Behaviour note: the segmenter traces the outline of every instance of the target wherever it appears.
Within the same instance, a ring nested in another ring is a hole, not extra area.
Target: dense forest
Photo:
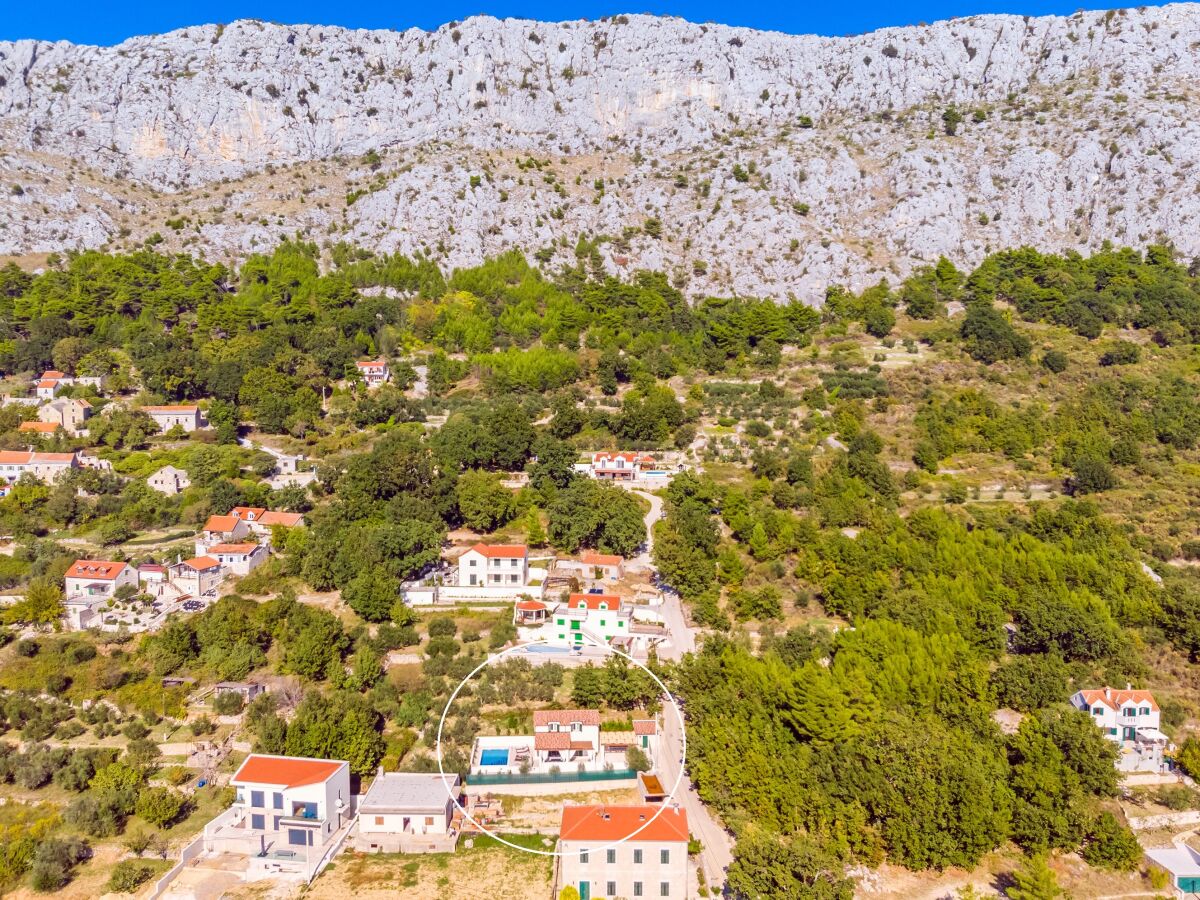
[[[821,309],[763,298],[687,298],[661,274],[605,275],[594,243],[580,241],[575,267],[544,274],[516,253],[448,274],[426,260],[290,242],[233,270],[188,257],[88,252],[51,260],[42,274],[0,269],[0,371],[15,386],[43,368],[107,377],[110,397],[76,386],[97,408],[85,437],[18,434],[22,407],[0,407],[0,447],[88,447],[113,462],[113,474],[84,470],[53,486],[22,483],[0,502],[0,525],[18,544],[0,563],[2,581],[39,587],[5,621],[36,622],[72,555],[56,538],[75,533],[135,558],[126,541],[139,532],[197,523],[240,502],[307,512],[309,527],[277,534],[278,555],[239,585],[239,593],[124,650],[117,662],[68,661],[77,643],[47,638],[4,677],[11,697],[58,669],[70,675],[51,710],[4,704],[6,727],[38,741],[73,721],[82,702],[108,690],[143,709],[156,675],[238,679],[260,670],[299,677],[309,688],[290,719],[257,701],[248,720],[262,750],[349,758],[360,775],[380,762],[429,767],[427,725],[456,681],[512,636],[506,622],[487,622],[487,635],[440,620],[420,621],[395,598],[401,581],[428,573],[452,528],[499,531],[538,546],[633,554],[646,538],[638,499],[572,472],[581,450],[615,447],[695,452],[700,473],[674,477],[654,537],[654,563],[708,635],[697,655],[660,669],[687,704],[689,775],[738,837],[730,885],[738,897],[847,898],[846,866],[891,861],[916,870],[972,865],[1010,841],[1030,855],[1077,850],[1090,865],[1126,870],[1140,863],[1138,843],[1113,814],[1113,747],[1065,701],[1078,687],[1131,682],[1158,687],[1165,725],[1175,733],[1200,711],[1187,691],[1173,692],[1157,666],[1200,655],[1200,580],[1185,563],[1200,558],[1195,492],[1200,403],[1194,353],[1200,338],[1200,277],[1163,247],[1053,256],[1027,248],[993,255],[965,274],[946,260],[858,293],[831,286]],[[480,703],[490,698],[538,698],[562,676],[510,669],[496,674],[449,722],[452,765],[462,768]],[[153,759],[136,759],[128,790],[89,788],[71,813],[87,835],[110,832],[135,813]],[[276,435],[314,458],[319,479],[310,491],[264,486],[272,461],[237,442],[245,433]],[[200,399],[212,428],[189,437],[153,435],[139,404]],[[579,701],[626,709],[654,693],[622,671],[595,670],[576,683]],[[139,479],[168,461],[189,471],[194,485],[176,498],[153,494]],[[301,590],[337,591],[361,621],[350,625],[294,599]],[[392,360],[396,382],[369,393],[358,383],[353,362],[379,354]],[[403,684],[383,676],[383,656],[410,646],[425,654],[420,671]],[[108,771],[123,761],[44,758],[45,784],[70,765]],[[11,750],[0,773],[17,780],[32,761]],[[501,473],[526,471],[529,485],[514,493],[501,483]],[[996,478],[1024,486],[1015,496],[985,484]],[[1017,714],[1017,725],[1002,728],[998,710]],[[422,367],[429,394],[412,393]]]

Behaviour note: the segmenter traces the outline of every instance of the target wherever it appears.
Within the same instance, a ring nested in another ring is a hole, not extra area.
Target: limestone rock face
[[[900,275],[943,254],[964,265],[997,248],[1026,243],[1056,248],[1171,240],[1185,255],[1200,253],[1197,100],[1200,69],[1200,4],[1061,17],[982,16],[847,38],[794,36],[645,16],[556,24],[477,17],[430,32],[363,31],[242,21],[138,38],[107,48],[29,41],[0,44],[0,254],[121,245],[159,231],[167,242],[235,259],[288,235],[355,241],[383,250],[427,250],[458,266],[516,245],[567,262],[580,234],[608,235],[600,253],[609,269],[665,267],[693,292],[745,292],[816,299],[829,280],[860,284]],[[942,115],[952,105],[964,121],[949,129]]]

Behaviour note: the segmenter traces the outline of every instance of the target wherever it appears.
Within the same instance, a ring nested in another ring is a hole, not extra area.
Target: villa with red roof
[[[635,480],[645,471],[654,469],[656,462],[653,456],[635,452],[619,452],[601,451],[593,454],[590,467],[591,476],[598,479],[617,480]]]
[[[224,569],[230,574],[243,576],[249,574],[267,559],[268,551],[266,546],[250,542],[241,543],[226,543],[216,544],[208,548],[207,555],[217,560]]]
[[[310,878],[329,845],[352,821],[350,777],[349,765],[346,761],[250,754],[229,781],[237,792],[233,805],[205,827],[203,841],[205,851],[213,855],[237,854],[249,857],[252,875],[291,875]]]
[[[623,557],[619,555],[603,554],[592,551],[584,551],[580,556],[580,564],[590,576],[603,580],[617,580],[623,575]]]
[[[151,417],[157,425],[159,431],[164,433],[177,426],[181,427],[184,432],[191,432],[203,428],[203,419],[199,406],[194,404],[177,404],[173,405],[148,406],[142,407],[142,411]]]
[[[106,599],[114,596],[119,588],[123,586],[137,587],[138,581],[137,570],[123,562],[97,560],[77,559],[65,573],[65,594],[66,598],[83,597]]]
[[[556,603],[524,598],[514,604],[513,625],[532,629],[521,636],[524,640],[542,639],[554,646],[577,648],[589,643],[613,646],[628,653],[644,653],[669,635],[661,623],[661,615],[648,607],[639,607],[614,594],[596,593],[571,593],[564,602]]]
[[[477,543],[458,558],[458,583],[460,587],[486,586],[519,588],[529,583],[528,549],[523,545],[491,545]]]
[[[290,528],[302,526],[304,522],[303,514],[269,510],[264,508],[250,507],[235,507],[230,511],[229,515],[246,523],[251,533],[268,538],[270,537],[272,526],[278,525]]]
[[[233,514],[227,515],[214,515],[209,517],[200,533],[195,538],[195,551],[198,556],[206,554],[210,548],[218,544],[239,543],[252,533],[249,523]]]
[[[1156,771],[1162,767],[1162,756],[1169,743],[1167,735],[1160,730],[1160,709],[1151,692],[1127,686],[1125,690],[1105,688],[1078,691],[1071,698],[1072,705],[1088,714],[1106,737],[1120,746],[1122,753],[1116,764],[1122,771]]]
[[[356,362],[356,369],[368,388],[378,387],[390,380],[390,370],[386,360],[381,359]]]
[[[567,885],[575,887],[581,898],[683,898],[688,896],[688,850],[689,831],[686,811],[674,805],[644,804],[613,806],[563,806],[557,851],[560,864],[554,895]]]
[[[79,454],[74,452],[64,453],[53,453],[0,450],[0,479],[11,483],[17,481],[22,475],[27,473],[47,483],[53,483],[70,469],[82,467]]]

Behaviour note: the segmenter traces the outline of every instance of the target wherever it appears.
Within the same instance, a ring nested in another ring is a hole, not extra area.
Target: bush
[[[115,865],[106,886],[107,891],[115,893],[132,893],[140,886],[150,879],[154,873],[154,868],[146,862],[126,858]]]
[[[1048,350],[1044,353],[1041,361],[1044,368],[1053,373],[1058,374],[1064,372],[1067,368],[1069,364],[1069,358],[1063,351],[1053,350]]]
[[[1071,494],[1083,494],[1099,492],[1110,489],[1116,485],[1116,480],[1111,466],[1107,461],[1090,457],[1085,457],[1076,461],[1072,467],[1073,472],[1068,485]]]
[[[165,788],[147,788],[142,790],[138,797],[135,809],[136,814],[146,821],[159,827],[167,827],[179,818],[185,806],[185,797],[173,791]]]
[[[31,884],[35,890],[43,892],[57,891],[67,884],[76,865],[92,856],[90,847],[84,840],[74,837],[67,838],[49,838],[39,845],[35,854],[31,871]]]
[[[242,711],[244,704],[243,698],[241,694],[233,691],[226,691],[217,694],[212,701],[212,707],[217,714],[229,716],[238,714]]]
[[[457,626],[452,618],[443,616],[434,618],[430,620],[427,627],[427,631],[430,638],[441,637],[447,637],[455,635],[457,631]]]
[[[1131,871],[1136,869],[1142,858],[1142,849],[1137,839],[1129,828],[1121,825],[1111,813],[1103,812],[1096,820],[1084,844],[1081,854],[1089,865],[1124,871]]]
[[[30,639],[25,639],[17,642],[15,649],[17,654],[23,657],[31,658],[37,655],[40,649],[40,645],[37,641]]]
[[[1135,344],[1125,341],[1118,341],[1100,357],[1099,362],[1101,366],[1108,366],[1134,364],[1140,360],[1140,348]]]

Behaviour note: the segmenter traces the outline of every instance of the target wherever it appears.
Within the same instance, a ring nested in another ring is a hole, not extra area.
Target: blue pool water
[[[481,751],[480,764],[484,766],[502,766],[508,764],[509,756],[509,750],[502,748],[497,749],[485,749]]]

